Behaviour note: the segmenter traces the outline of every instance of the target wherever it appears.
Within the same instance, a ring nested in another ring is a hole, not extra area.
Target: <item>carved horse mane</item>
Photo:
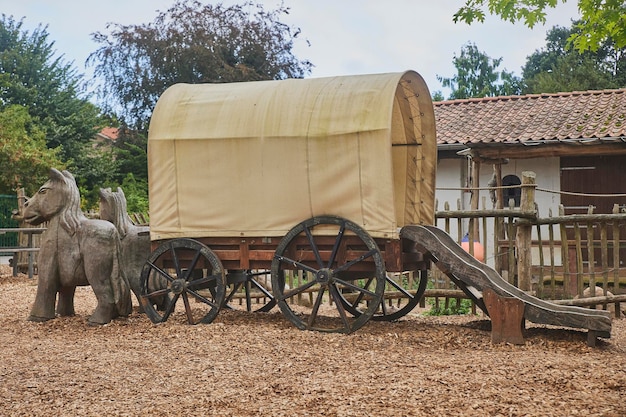
[[[110,188],[100,189],[101,204],[101,218],[114,224],[118,231],[120,238],[124,239],[134,224],[127,212],[127,204],[125,196],[122,189],[118,187],[116,192],[112,192]]]
[[[69,172],[65,170],[59,175],[51,175],[50,181],[57,184],[61,184],[60,192],[62,192],[66,199],[66,204],[62,206],[61,211],[56,215],[60,216],[60,225],[68,234],[73,235],[81,228],[81,220],[85,217],[80,207],[80,193],[73,175]]]

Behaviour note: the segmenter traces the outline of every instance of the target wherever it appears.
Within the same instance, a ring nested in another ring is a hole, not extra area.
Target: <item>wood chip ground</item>
[[[90,287],[76,289],[76,316],[37,324],[26,320],[36,292],[36,282],[23,275],[13,278],[8,267],[1,267],[0,286],[4,300],[0,306],[0,416],[413,416],[626,416],[626,319],[613,320],[612,339],[602,339],[594,349],[587,346],[585,332],[527,324],[524,345],[490,344],[489,321],[485,316],[430,317],[415,313],[393,323],[371,321],[352,335],[299,331],[275,309],[266,314],[222,310],[213,324],[190,326],[174,319],[156,326],[138,312],[101,327],[89,327],[85,321],[96,305]]]

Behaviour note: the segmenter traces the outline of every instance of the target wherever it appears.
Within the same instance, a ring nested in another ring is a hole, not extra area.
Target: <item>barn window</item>
[[[518,186],[514,188],[503,188],[503,203],[505,207],[509,207],[509,200],[512,199],[514,200],[514,207],[520,207],[521,195],[521,181],[519,177],[515,175],[507,175],[502,178],[502,186]]]

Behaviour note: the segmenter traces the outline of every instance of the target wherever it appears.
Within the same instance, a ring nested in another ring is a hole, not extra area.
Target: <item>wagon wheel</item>
[[[309,219],[297,225],[288,232],[278,245],[271,265],[273,293],[283,314],[300,329],[333,332],[350,333],[360,328],[373,316],[381,302],[385,286],[385,268],[381,253],[376,243],[368,233],[355,223],[336,216],[322,216]],[[341,291],[350,291],[357,294],[368,303],[357,317],[347,313],[342,300]],[[364,280],[363,276],[371,277]]]
[[[192,239],[181,238],[168,241],[162,244],[151,254],[142,270],[141,277],[141,303],[144,310],[153,323],[164,322],[173,315],[177,301],[182,298],[186,319],[189,324],[210,323],[217,315],[224,300],[225,292],[225,279],[224,270],[219,259],[208,247],[199,242]]]
[[[427,283],[427,271],[419,271],[419,282],[416,290],[406,289],[387,275],[386,277],[387,287],[383,299],[379,308],[372,318],[372,320],[379,321],[392,321],[397,320],[403,317],[415,308],[421,299],[425,291]],[[358,297],[346,297],[342,296],[341,300],[344,305],[345,309],[355,316],[362,314],[361,301]]]
[[[270,271],[260,270],[229,270],[226,276],[227,286],[227,294],[224,303],[225,308],[234,309],[241,309],[241,306],[245,300],[245,310],[249,312],[269,312],[276,304],[275,298],[271,292],[271,284]]]

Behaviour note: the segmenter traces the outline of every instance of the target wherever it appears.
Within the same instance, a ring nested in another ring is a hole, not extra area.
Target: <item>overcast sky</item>
[[[311,77],[403,71],[409,69],[419,72],[424,78],[431,92],[442,90],[446,96],[450,93],[442,88],[436,76],[452,77],[456,72],[451,60],[470,41],[492,58],[504,58],[499,70],[505,69],[519,76],[527,56],[545,45],[545,33],[555,25],[570,27],[571,19],[578,19],[577,1],[570,0],[549,11],[547,23],[530,30],[520,23],[514,24],[503,22],[493,16],[488,16],[485,23],[476,23],[471,26],[453,23],[452,16],[466,0],[284,0],[284,4],[290,8],[290,14],[281,18],[283,22],[303,30],[294,51],[298,58],[310,60],[314,65]],[[106,33],[106,23],[139,24],[153,22],[158,10],[166,10],[175,0],[0,0],[0,12],[18,19],[24,18],[25,29],[31,30],[39,24],[47,25],[51,41],[55,41],[56,50],[77,67],[79,71],[88,73],[84,65],[86,57],[99,46],[91,40],[90,34],[98,31]],[[262,3],[267,11],[280,5],[280,0],[253,0],[254,3]],[[224,0],[224,4],[243,3],[244,1]]]

